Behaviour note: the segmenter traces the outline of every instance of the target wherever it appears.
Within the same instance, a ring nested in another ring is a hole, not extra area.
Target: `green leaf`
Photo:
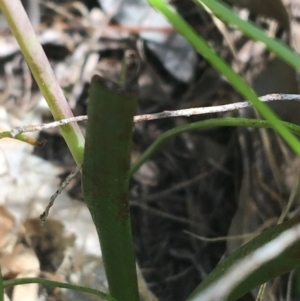
[[[198,4],[207,6],[214,14],[225,22],[233,25],[251,39],[253,40],[260,41],[265,44],[267,48],[287,63],[296,69],[300,69],[300,56],[292,50],[286,45],[277,39],[272,37],[267,36],[265,32],[252,22],[248,20],[246,21],[241,19],[237,14],[233,12],[231,8],[226,4],[216,0],[192,0]]]
[[[250,101],[253,105],[266,120],[269,121],[272,126],[290,146],[299,156],[300,154],[300,143],[296,137],[284,126],[282,122],[270,108],[259,100],[256,94],[240,76],[235,72],[232,69],[219,55],[215,53],[202,37],[200,37],[182,17],[168,4],[161,0],[147,0],[151,5],[162,13],[169,21],[191,44],[217,71],[225,77],[236,90],[242,94],[245,99]]]
[[[230,301],[236,300],[256,287],[266,282],[292,270],[300,266],[300,258],[299,254],[300,250],[300,241],[298,240],[286,249],[278,256],[266,262],[251,273],[236,286],[230,294],[225,300]],[[202,282],[187,299],[189,301],[203,300],[201,294],[210,286],[217,282],[219,280],[236,264],[247,256],[274,239],[287,230],[300,223],[300,217],[297,217],[289,221],[273,227],[269,229],[248,243],[241,247],[218,265]]]

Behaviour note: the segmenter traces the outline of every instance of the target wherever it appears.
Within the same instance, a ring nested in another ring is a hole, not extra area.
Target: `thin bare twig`
[[[135,116],[134,120],[135,122],[146,121],[157,119],[160,119],[174,117],[189,117],[193,115],[197,115],[206,114],[226,112],[245,108],[252,107],[251,103],[247,101],[239,102],[231,104],[221,105],[208,107],[194,108],[180,110],[172,111],[165,111],[158,113],[154,114],[150,114]],[[300,95],[296,94],[269,94],[258,98],[263,102],[280,101],[300,101]]]
[[[45,210],[40,216],[40,219],[42,223],[45,222],[49,214],[50,209],[53,205],[57,197],[63,190],[71,181],[77,174],[80,170],[81,169],[81,165],[79,166],[77,166],[75,170],[71,173],[68,176],[59,187],[55,193],[51,196],[50,201]]]
[[[247,101],[230,104],[222,105],[206,107],[185,109],[181,110],[169,111],[165,111],[158,113],[150,114],[138,115],[134,117],[134,122],[139,122],[166,118],[179,117],[189,117],[193,115],[197,115],[217,113],[225,112],[242,109],[248,107],[252,107],[252,104]],[[19,134],[28,132],[39,131],[56,127],[68,124],[72,122],[76,122],[86,120],[89,118],[85,115],[81,116],[73,117],[45,124],[38,125],[34,125],[19,127],[15,128],[11,130],[11,136],[14,137]],[[269,94],[259,98],[262,102],[281,101],[300,101],[300,95],[296,94]]]
[[[11,137],[14,137],[19,134],[24,133],[39,131],[40,131],[57,127],[68,124],[72,122],[76,122],[80,121],[87,120],[87,115],[83,115],[83,116],[72,117],[49,123],[45,123],[40,125],[33,125],[17,127],[11,130]]]

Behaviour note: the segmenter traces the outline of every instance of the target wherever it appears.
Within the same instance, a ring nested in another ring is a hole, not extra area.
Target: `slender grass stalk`
[[[41,284],[47,286],[63,288],[69,289],[80,292],[92,294],[102,298],[108,301],[117,301],[116,299],[107,294],[95,289],[88,287],[80,286],[72,284],[54,281],[42,278],[20,278],[22,279],[17,279],[7,280],[3,282],[3,287],[6,288],[12,287],[17,285],[21,285],[35,283]]]
[[[51,67],[51,66],[37,38],[23,6],[20,0],[0,0],[0,8],[5,17],[12,32],[18,42],[22,52],[41,92],[46,100],[53,116],[55,120],[73,117],[73,115]],[[83,157],[84,139],[77,123],[73,123],[59,127],[61,132],[75,160],[78,165],[82,163]]]
[[[118,300],[127,301],[139,301],[137,279],[132,239],[131,226],[128,198],[129,174],[133,119],[136,110],[137,100],[136,90],[132,87],[127,89],[112,82],[106,81],[97,75],[92,78],[89,96],[88,117],[86,140],[82,170],[82,185],[85,201],[90,211],[99,236],[103,260],[109,287],[110,294]]]
[[[214,68],[228,80],[235,89],[243,95],[245,99],[248,99],[259,112],[272,126],[299,156],[300,154],[300,141],[286,128],[282,122],[268,106],[261,102],[256,94],[238,74],[234,72],[228,64],[217,54],[213,51],[203,38],[199,36],[183,18],[168,4],[163,0],[147,0],[153,7],[161,12],[169,21],[194,47]]]
[[[241,19],[230,7],[223,2],[216,0],[194,0],[194,2],[201,6],[204,5],[208,7],[214,14],[225,22],[233,25],[247,36],[252,39],[264,43],[267,48],[291,66],[299,70],[300,68],[300,56],[290,48],[279,40],[273,37],[267,36],[265,32],[255,24],[249,20],[246,21]]]
[[[26,143],[31,144],[31,145],[40,147],[44,145],[45,143],[46,142],[41,142],[33,138],[23,134],[19,134],[13,137],[10,131],[6,131],[4,132],[0,132],[0,139],[7,138],[12,138]]]
[[[4,299],[4,287],[2,275],[1,266],[0,267],[0,301],[3,301]]]
[[[150,145],[148,149],[144,152],[132,166],[130,170],[130,176],[132,176],[150,156],[152,156],[166,141],[175,136],[185,132],[199,130],[205,130],[212,129],[218,127],[224,126],[237,127],[243,127],[266,128],[272,128],[272,124],[266,120],[262,120],[243,118],[214,118],[185,125],[176,127],[163,133],[155,142]],[[300,126],[287,122],[283,122],[284,126],[294,133],[300,136]]]

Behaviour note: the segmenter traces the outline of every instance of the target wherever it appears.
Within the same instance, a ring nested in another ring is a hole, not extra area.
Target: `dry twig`
[[[225,112],[242,109],[249,107],[253,107],[251,103],[247,101],[230,104],[222,105],[206,107],[185,109],[181,110],[169,111],[165,111],[158,113],[150,114],[138,115],[134,117],[134,122],[137,122],[153,120],[176,117],[189,117],[193,115],[197,115],[217,113]],[[11,130],[11,136],[14,137],[19,134],[29,132],[39,131],[52,128],[68,124],[72,122],[76,122],[86,120],[89,118],[85,115],[80,116],[64,119],[46,124],[36,125],[32,125],[20,127],[15,128]],[[300,101],[300,95],[296,94],[269,94],[259,98],[262,102],[281,101]]]
[[[81,167],[82,166],[77,166],[75,170],[71,173],[69,175],[63,182],[52,196],[51,195],[50,201],[45,210],[40,216],[40,219],[42,223],[45,222],[49,214],[50,209],[53,205],[57,197],[63,190],[71,181],[77,174],[80,171]]]

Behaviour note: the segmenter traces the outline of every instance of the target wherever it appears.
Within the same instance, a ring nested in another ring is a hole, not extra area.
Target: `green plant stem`
[[[176,127],[164,133],[153,143],[150,146],[138,159],[132,166],[130,170],[130,176],[132,176],[150,156],[152,156],[161,146],[164,143],[169,139],[175,136],[185,132],[199,130],[206,130],[214,128],[223,126],[238,127],[243,127],[266,128],[273,128],[270,122],[263,120],[252,119],[242,118],[214,118],[185,125]],[[300,126],[286,122],[282,123],[293,132],[298,135],[300,135]]]
[[[118,300],[127,301],[137,301],[139,298],[138,294],[136,268],[133,248],[128,198],[129,175],[133,120],[133,116],[136,110],[137,100],[136,89],[126,89],[110,81],[106,81],[99,76],[94,76],[92,80],[89,94],[88,117],[84,158],[82,169],[82,185],[85,201],[89,209],[99,236],[103,260],[109,287],[110,294]]]
[[[2,276],[1,265],[0,268],[0,301],[3,301],[4,299],[4,285]]]
[[[23,134],[19,134],[13,137],[10,131],[6,131],[4,132],[0,132],[0,139],[7,138],[15,139],[26,143],[31,144],[31,145],[40,147],[44,145],[44,142],[40,142],[37,140],[33,138]]]
[[[20,279],[17,279],[7,280],[3,282],[3,287],[6,288],[18,285],[21,285],[35,283],[41,284],[47,286],[63,288],[69,289],[80,292],[92,294],[102,298],[108,301],[117,301],[116,299],[107,294],[95,289],[88,287],[80,286],[72,284],[54,281],[42,278],[24,278]]]
[[[46,100],[53,116],[55,120],[73,117],[73,115],[55,76],[50,64],[37,38],[23,6],[20,0],[0,0],[0,8],[7,21],[12,32],[18,42],[22,52],[39,87],[41,92]],[[83,158],[84,138],[77,123],[73,123],[59,127],[61,132],[75,160],[78,165],[82,163]]]
[[[212,50],[205,40],[196,33],[187,22],[183,20],[181,16],[168,4],[167,4],[162,0],[147,0],[151,5],[162,13],[169,21],[191,44],[218,72],[227,78],[227,79],[236,90],[242,94],[244,98],[249,100],[264,118],[269,121],[272,126],[298,155],[300,155],[300,143],[296,137],[286,128],[282,122],[268,106],[261,102],[256,94],[238,74],[234,72],[228,64]]]

